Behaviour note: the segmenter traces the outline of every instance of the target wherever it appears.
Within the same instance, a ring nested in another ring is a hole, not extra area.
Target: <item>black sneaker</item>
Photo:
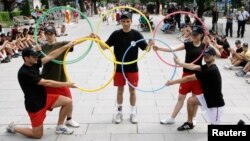
[[[182,131],[187,130],[195,128],[194,127],[193,123],[191,123],[185,122],[184,124],[177,128],[178,131]]]
[[[0,62],[2,63],[9,63],[10,62],[10,58],[9,60],[7,57]]]

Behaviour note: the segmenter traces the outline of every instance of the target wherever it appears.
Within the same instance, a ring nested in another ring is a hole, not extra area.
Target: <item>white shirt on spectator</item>
[[[249,15],[250,14],[246,11],[241,12],[243,11],[238,11],[237,13],[238,19],[239,21],[243,21],[248,19]]]

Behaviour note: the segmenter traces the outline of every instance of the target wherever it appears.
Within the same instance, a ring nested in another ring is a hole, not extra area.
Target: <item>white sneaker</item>
[[[194,117],[192,121],[193,125],[196,125],[197,123],[196,117],[195,119]]]
[[[249,80],[247,79],[246,78],[246,83],[249,84],[250,84],[250,78]]]
[[[16,133],[15,130],[15,126],[14,122],[12,122],[6,127],[6,131],[9,133],[14,133],[12,134]]]
[[[75,121],[72,119],[68,120],[67,119],[65,123],[68,127],[69,126],[76,128],[80,127],[80,124]]]
[[[74,130],[72,129],[70,129],[63,125],[58,125],[56,128],[56,133],[61,134],[63,134],[68,135],[73,134]]]
[[[228,64],[227,64],[223,66],[225,67],[223,68],[230,70],[232,69],[232,65]]]
[[[118,112],[116,115],[115,119],[115,123],[118,124],[120,124],[122,122],[123,118],[123,117],[122,113]]]
[[[162,124],[174,124],[175,123],[175,119],[171,117],[164,119],[159,122]]]
[[[130,120],[132,124],[137,124],[138,122],[137,118],[135,114],[131,114],[130,116]]]

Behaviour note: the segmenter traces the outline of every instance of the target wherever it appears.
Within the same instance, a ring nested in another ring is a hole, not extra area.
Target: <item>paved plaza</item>
[[[176,123],[171,125],[160,125],[160,119],[169,117],[177,101],[178,95],[178,85],[161,88],[167,80],[173,78],[180,78],[182,73],[182,68],[175,68],[165,64],[157,56],[153,49],[138,61],[140,76],[138,89],[143,90],[152,91],[154,92],[147,92],[137,91],[137,106],[138,124],[131,124],[129,120],[130,109],[128,87],[125,87],[123,110],[124,118],[122,124],[114,124],[114,119],[116,112],[116,88],[112,83],[108,84],[113,74],[112,51],[107,50],[102,53],[95,43],[90,50],[88,50],[92,41],[88,41],[76,46],[74,52],[69,54],[66,60],[71,60],[77,58],[87,51],[89,52],[83,59],[73,64],[67,64],[66,67],[70,79],[83,89],[94,90],[102,87],[107,84],[109,85],[100,91],[92,92],[86,92],[76,89],[72,89],[72,93],[74,105],[73,118],[82,125],[80,128],[76,128],[73,135],[57,135],[55,131],[58,115],[58,108],[48,113],[44,125],[44,137],[39,140],[50,141],[73,141],[77,140],[82,141],[184,141],[207,141],[207,124],[199,108],[197,115],[197,123],[193,130],[180,132],[176,129],[185,122],[187,118],[186,102],[176,119]],[[5,128],[12,120],[19,126],[30,127],[30,121],[24,106],[24,96],[17,80],[17,73],[23,62],[22,58],[20,57],[6,64],[0,64],[0,141],[21,141],[32,140],[18,134],[10,134],[6,133]],[[236,124],[241,119],[250,125],[250,85],[245,82],[246,79],[250,79],[250,73],[243,78],[235,76],[235,72],[240,69],[230,70],[224,70],[223,65],[230,62],[226,59],[217,59],[216,62],[220,70],[222,77],[224,99],[226,103],[224,113],[222,120],[222,124]],[[86,20],[81,19],[78,24],[72,23],[66,26],[68,35],[57,38],[58,41],[77,39],[89,34],[91,32],[98,32],[101,38],[105,41],[114,30],[122,27],[111,21],[108,26],[107,23],[101,23],[98,15],[88,18],[92,26],[93,31]],[[157,44],[167,47],[174,47],[182,42],[175,38],[181,33],[177,32],[169,34],[164,34],[159,28],[156,34]],[[160,56],[170,63],[173,63],[173,54],[160,52]],[[237,23],[234,21],[234,30],[232,38],[228,38],[229,43],[233,48],[236,37]],[[250,34],[250,25],[246,25],[246,32],[244,38],[238,38],[243,42],[249,42]],[[134,14],[132,28],[137,29],[139,15]],[[153,15],[153,20],[156,25],[164,17]],[[211,28],[211,18],[206,17],[204,22],[209,29]],[[185,52],[181,51],[175,54],[183,61]],[[142,32],[146,39],[152,38],[152,34],[146,32]],[[224,31],[226,19],[221,18],[218,22],[224,24],[223,31]],[[144,52],[140,51],[140,56],[144,56]],[[62,24],[56,22],[56,26]],[[163,40],[165,44],[159,42]]]

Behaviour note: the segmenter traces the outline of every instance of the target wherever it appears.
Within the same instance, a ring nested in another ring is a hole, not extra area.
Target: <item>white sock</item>
[[[131,106],[131,114],[136,114],[136,106]]]
[[[18,50],[14,50],[14,51],[17,55],[18,51]]]
[[[57,127],[62,127],[63,129],[64,125],[57,125]]]

